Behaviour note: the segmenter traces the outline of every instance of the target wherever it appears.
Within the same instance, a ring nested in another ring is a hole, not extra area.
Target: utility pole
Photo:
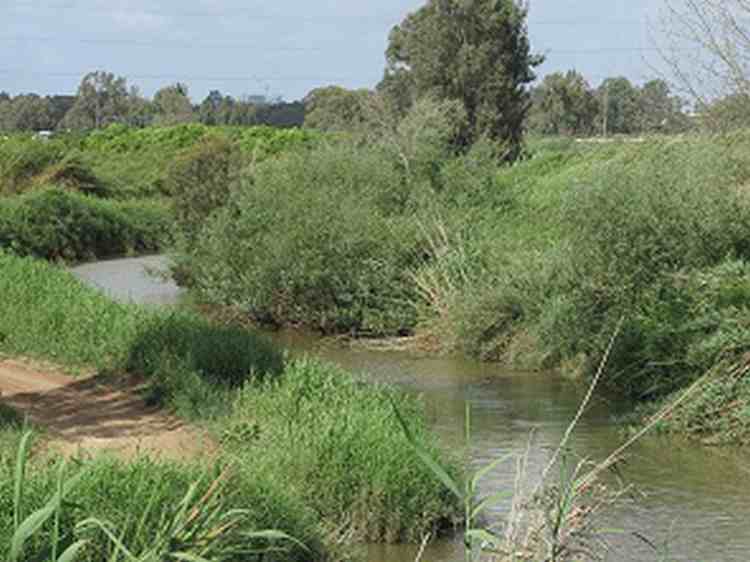
[[[605,139],[608,135],[608,119],[609,97],[609,82],[605,81],[604,86],[603,102],[602,113],[603,117],[602,124],[602,134]]]

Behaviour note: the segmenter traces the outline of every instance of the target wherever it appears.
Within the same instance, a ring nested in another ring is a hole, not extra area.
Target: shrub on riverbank
[[[434,536],[457,525],[458,506],[456,500],[421,462],[405,437],[394,412],[394,403],[422,448],[431,452],[448,473],[457,475],[457,467],[440,454],[435,439],[428,433],[420,403],[393,388],[362,382],[340,369],[313,359],[301,359],[288,364],[280,379],[246,386],[235,403],[232,415],[223,426],[225,446],[239,458],[239,464],[252,474],[276,474],[285,489],[292,490],[330,526],[343,534],[352,533],[355,539],[372,542],[420,541],[427,532]]]
[[[336,368],[313,361],[299,361],[283,366],[281,355],[261,339],[242,329],[218,327],[190,313],[147,309],[116,303],[47,263],[0,253],[0,353],[19,355],[116,374],[124,372],[145,376],[151,387],[151,395],[176,409],[183,416],[206,420],[213,417],[231,467],[229,506],[248,509],[255,528],[278,528],[309,542],[314,551],[355,540],[418,540],[424,532],[441,530],[454,522],[456,503],[421,463],[401,431],[392,410],[395,402],[425,450],[438,451],[433,438],[428,434],[419,402],[392,389],[365,384]],[[80,485],[79,514],[100,516],[142,534],[144,547],[162,507],[174,502],[196,471],[167,465],[92,464]],[[34,473],[37,505],[52,491],[54,471]],[[8,534],[9,520],[0,516],[0,539]],[[153,505],[140,530],[136,530],[145,506]],[[457,470],[448,460],[441,461],[452,474]],[[71,530],[75,518],[64,520]],[[152,505],[145,498],[155,497],[158,502]]]
[[[171,237],[172,221],[170,208],[160,201],[118,202],[103,200],[75,193],[66,192],[53,188],[47,188],[15,197],[0,199],[0,247],[22,256],[34,256],[53,261],[79,262],[138,253],[153,253],[163,247]]]
[[[189,249],[190,272],[201,295],[211,301],[240,307],[257,319],[280,324],[305,324],[329,332],[357,331],[379,335],[411,329],[415,320],[407,271],[414,259],[417,230],[408,211],[411,199],[402,192],[402,178],[390,162],[376,153],[363,153],[345,146],[334,146],[300,154],[291,154],[258,166],[254,173],[245,176],[225,208],[215,214],[196,247]]]

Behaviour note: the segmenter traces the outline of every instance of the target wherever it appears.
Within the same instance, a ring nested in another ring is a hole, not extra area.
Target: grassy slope
[[[70,366],[94,366],[101,371],[139,373],[150,377],[155,395],[187,417],[209,420],[226,447],[219,464],[230,462],[233,467],[228,506],[249,509],[254,528],[278,528],[305,540],[313,549],[312,559],[323,559],[336,551],[340,533],[351,530],[350,539],[391,540],[418,539],[424,531],[440,529],[453,521],[457,506],[414,454],[395,421],[390,400],[395,401],[425,447],[436,451],[436,445],[426,430],[419,403],[391,389],[365,386],[331,366],[307,360],[283,365],[281,356],[262,340],[241,329],[219,327],[189,313],[147,310],[114,302],[47,263],[0,253],[0,353],[19,354],[52,360]],[[88,516],[103,517],[126,531],[133,548],[144,548],[153,538],[163,513],[185,493],[187,485],[200,474],[200,467],[138,461],[133,465],[104,461],[85,464],[86,475],[77,489],[76,503],[81,507],[65,520],[67,528]],[[54,467],[39,466],[30,476],[28,510],[41,505],[54,484]],[[0,544],[6,545],[12,524],[9,510],[0,509]],[[142,512],[145,495],[163,498],[154,512]],[[9,485],[10,461],[0,468],[0,482]],[[145,517],[142,527],[134,526],[139,517]],[[456,470],[449,462],[443,461],[450,471]]]

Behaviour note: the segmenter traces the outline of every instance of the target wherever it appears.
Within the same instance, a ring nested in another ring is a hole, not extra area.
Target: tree
[[[532,105],[529,115],[529,128],[536,132],[549,135],[587,135],[592,132],[599,107],[595,94],[583,76],[578,72],[571,70],[564,74],[559,72],[547,75],[539,86],[532,90]]]
[[[304,99],[305,112],[304,127],[330,131],[350,130],[359,126],[364,121],[362,104],[372,93],[367,90],[350,90],[337,86],[329,86],[312,90]]]
[[[97,71],[86,74],[83,78],[77,92],[75,103],[65,116],[61,125],[66,128],[79,129],[101,128],[113,123],[122,122],[126,120],[129,110],[129,96],[126,79],[104,71]]]
[[[617,77],[605,79],[596,92],[601,107],[598,124],[605,134],[631,134],[639,132],[639,91],[626,77]]]
[[[388,63],[387,75],[401,74],[401,80],[408,78],[412,85],[414,98],[430,95],[439,100],[456,100],[462,104],[467,117],[466,126],[457,134],[456,147],[467,147],[483,135],[505,144],[507,158],[513,159],[520,153],[524,123],[529,107],[529,93],[526,86],[535,79],[533,69],[544,59],[531,53],[526,24],[527,4],[516,0],[429,0],[426,5],[410,15],[391,31],[386,55]]]
[[[43,98],[35,94],[25,94],[16,96],[0,103],[0,129],[8,131],[35,131],[52,129],[54,125],[51,106],[49,98]]]
[[[649,133],[660,132],[669,133],[683,131],[689,126],[688,120],[683,112],[684,100],[672,95],[668,82],[661,79],[656,79],[648,82],[641,87],[639,92],[637,128],[639,132]]]
[[[155,93],[153,100],[154,107],[156,115],[155,122],[161,125],[170,125],[194,121],[193,107],[188,94],[188,88],[185,84],[179,83],[162,88]]]

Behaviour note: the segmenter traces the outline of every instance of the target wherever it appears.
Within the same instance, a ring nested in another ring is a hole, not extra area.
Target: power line
[[[42,36],[12,36],[0,37],[0,41],[7,42],[61,42],[91,44],[104,44],[119,45],[164,46],[184,48],[197,47],[219,49],[225,48],[246,47],[254,48],[266,52],[270,51],[277,52],[309,52],[326,50],[321,47],[303,47],[289,46],[273,47],[245,41],[223,41],[152,39],[86,38],[77,38]]]
[[[0,36],[0,41],[15,42],[67,42],[89,44],[138,45],[153,47],[158,46],[171,46],[183,48],[196,47],[205,47],[219,49],[225,48],[246,47],[254,48],[264,52],[276,52],[280,51],[299,52],[319,52],[327,49],[340,48],[340,44],[333,43],[327,47],[304,46],[306,47],[286,46],[276,47],[241,41],[221,41],[154,39],[106,38],[82,38],[39,36]],[[608,54],[620,52],[657,52],[661,49],[653,47],[617,46],[619,47],[604,47],[576,49],[542,49],[541,52],[548,54],[582,54],[591,55]],[[681,51],[689,51],[696,50],[686,48]]]
[[[138,13],[154,16],[184,18],[200,18],[207,19],[214,18],[241,17],[260,20],[282,20],[286,22],[294,20],[309,23],[333,23],[332,18],[321,16],[314,16],[299,14],[272,14],[246,10],[225,10],[220,13],[208,11],[171,11],[149,8],[139,9]],[[562,20],[547,20],[531,18],[527,20],[528,25],[577,27],[586,26],[639,26],[644,24],[643,20],[626,18],[606,20],[588,19]],[[73,1],[62,4],[42,6],[20,5],[9,6],[11,11],[22,12],[26,9],[33,9],[37,16],[40,9],[55,11],[83,11],[91,13],[118,14],[124,11],[100,6],[78,6]],[[347,20],[365,22],[390,22],[402,20],[406,15],[402,12],[397,14],[348,15],[336,16],[337,21],[343,19]]]
[[[243,82],[252,81],[315,81],[328,82],[345,81],[355,77],[323,77],[318,75],[312,76],[259,76],[255,75],[239,76],[204,76],[169,74],[128,74],[126,78],[136,80],[164,80],[189,81]],[[69,78],[67,77],[80,78],[84,76],[89,72],[45,72],[23,69],[0,69],[0,74],[15,74],[50,77],[54,77]]]

